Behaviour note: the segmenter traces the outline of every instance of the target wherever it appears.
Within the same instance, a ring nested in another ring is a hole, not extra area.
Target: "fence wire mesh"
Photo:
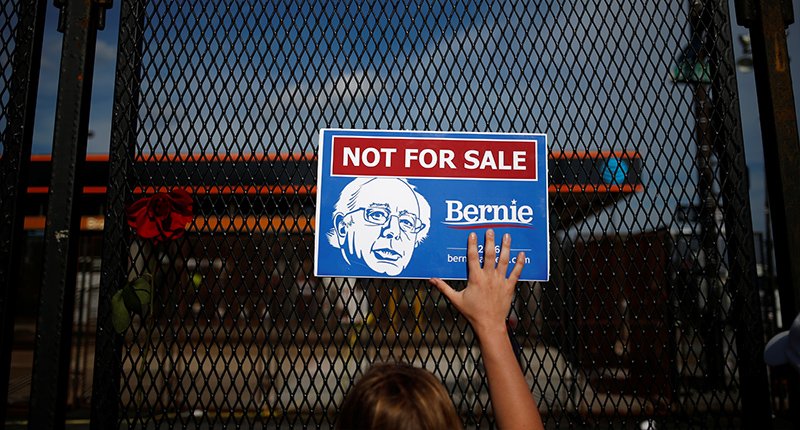
[[[39,1],[9,1],[0,6],[0,352],[0,387],[9,387],[20,384],[18,380],[12,380],[10,368],[14,321],[16,310],[16,291],[23,277],[20,270],[24,245],[22,230],[23,199],[21,194],[27,182],[28,167],[33,126],[33,116],[38,78],[39,58],[41,53],[43,16],[43,3]],[[0,420],[5,421],[9,390],[4,389],[0,397]]]
[[[318,279],[313,276],[316,146],[319,128],[518,132],[547,132],[550,144],[551,282],[521,283],[509,318],[525,375],[549,426],[630,426],[651,420],[664,426],[726,428],[740,424],[742,356],[752,355],[761,333],[745,331],[749,309],[756,309],[752,237],[731,45],[727,2],[488,2],[474,1],[412,2],[151,2],[123,1],[101,303],[94,413],[130,428],[217,426],[333,426],[341,400],[354,380],[374,361],[402,361],[426,368],[442,379],[467,427],[494,426],[480,351],[466,321],[425,281]],[[190,226],[183,237],[158,243],[136,237],[126,224],[124,209],[140,198],[177,189],[188,191],[194,206]],[[152,299],[138,300],[149,309],[125,324],[121,340],[109,334],[115,293],[141,277],[152,285]],[[617,173],[630,167],[620,157],[637,159],[637,181],[623,184]]]
[[[15,44],[13,34],[16,27],[17,15],[14,2],[10,2],[5,5],[0,13],[0,22],[3,24],[0,28],[0,38],[3,48],[0,52],[0,57],[3,65],[0,84],[2,91],[0,94],[0,105],[3,113],[0,125],[0,129],[5,130],[8,122],[6,106],[9,104],[10,97],[12,65],[11,59]]]
[[[16,190],[15,186],[19,176],[13,162],[19,158],[20,142],[10,141],[12,131],[9,126],[9,118],[11,114],[12,81],[13,65],[12,61],[15,45],[14,31],[17,25],[18,15],[15,2],[9,2],[0,9],[0,55],[0,101],[0,128],[3,134],[0,143],[0,160],[3,164],[0,170],[0,193],[0,205],[2,205],[3,223],[1,239],[3,244],[10,243],[12,235],[11,227],[13,219]],[[5,279],[7,269],[4,263],[0,268],[0,279]],[[5,163],[9,163],[6,169]]]

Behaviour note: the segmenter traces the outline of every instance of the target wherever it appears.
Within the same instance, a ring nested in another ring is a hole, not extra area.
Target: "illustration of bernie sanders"
[[[349,265],[363,263],[375,272],[392,276],[400,274],[408,265],[416,247],[427,237],[430,224],[430,206],[423,196],[403,178],[357,178],[344,187],[334,208],[333,219],[333,228],[327,233],[328,241],[334,247],[340,249],[345,260]]]

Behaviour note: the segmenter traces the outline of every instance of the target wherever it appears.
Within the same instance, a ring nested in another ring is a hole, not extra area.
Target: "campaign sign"
[[[315,251],[315,275],[325,277],[424,278],[467,279],[466,249],[468,233],[474,230],[479,236],[479,255],[483,259],[484,232],[494,228],[498,251],[503,233],[512,235],[511,257],[514,261],[519,251],[524,251],[526,263],[521,280],[547,280],[549,275],[549,256],[547,142],[544,134],[520,134],[322,129],[319,137]]]

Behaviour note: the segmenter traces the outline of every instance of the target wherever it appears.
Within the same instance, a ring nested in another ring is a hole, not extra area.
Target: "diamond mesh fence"
[[[22,226],[23,197],[19,194],[27,182],[27,177],[33,126],[33,115],[38,79],[39,58],[41,54],[43,15],[43,1],[9,1],[0,6],[0,351],[0,367],[0,386],[9,388],[11,353],[15,312],[16,290],[22,277],[18,269],[22,260],[23,241]],[[3,406],[0,410],[0,420],[5,420],[5,409],[8,398],[6,390],[0,396]]]
[[[22,193],[26,188],[33,130],[33,115],[36,97],[42,41],[43,13],[44,5],[43,1],[9,1],[0,6],[0,352],[0,386],[3,390],[0,395],[0,422],[6,422],[6,410],[15,387],[20,385],[11,373],[12,349],[14,338],[14,319],[17,313],[17,291],[24,278],[20,270],[24,246],[23,222],[24,200]]]
[[[13,36],[13,32],[16,27],[17,14],[15,12],[15,3],[10,2],[5,5],[0,13],[0,21],[2,25],[0,32],[0,42],[4,48],[0,52],[0,59],[3,65],[2,74],[0,74],[0,89],[2,89],[2,93],[0,93],[0,106],[4,113],[0,119],[0,130],[5,130],[8,122],[7,114],[5,114],[10,98],[12,63],[10,60],[15,46]]]
[[[551,282],[521,283],[509,318],[524,373],[549,427],[650,424],[679,427],[726,428],[741,424],[744,363],[764,341],[759,331],[744,330],[758,315],[752,238],[727,2],[509,2],[451,1],[433,2],[151,2],[124,0],[122,9],[93,407],[95,416],[128,428],[292,426],[331,427],[347,389],[372,362],[401,361],[428,369],[442,380],[468,428],[495,425],[479,350],[468,323],[426,281],[313,277],[317,142],[319,128],[516,132],[541,132],[549,135]],[[186,190],[192,203],[189,228],[183,236],[160,241],[138,237],[126,223],[125,209],[139,199],[177,190]],[[124,302],[133,318],[120,321],[113,310]]]
[[[0,160],[13,166],[13,160],[17,159],[19,150],[19,143],[9,142],[11,131],[9,127],[10,104],[13,88],[11,84],[13,68],[11,60],[15,46],[14,31],[17,25],[18,15],[15,2],[9,2],[0,9],[0,62],[3,66],[0,70],[0,128],[3,134],[0,143]],[[17,169],[3,168],[0,172],[1,197],[3,218],[2,241],[5,244],[10,242],[12,233],[11,229],[14,197],[16,189],[12,186],[18,179]],[[3,264],[0,274],[4,274],[6,269]]]

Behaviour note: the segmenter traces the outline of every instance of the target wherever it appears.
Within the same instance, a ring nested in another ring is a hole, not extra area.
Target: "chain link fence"
[[[33,115],[38,84],[38,75],[42,45],[44,1],[9,1],[0,6],[0,319],[0,387],[9,387],[19,381],[10,381],[10,366],[14,324],[16,292],[22,277],[17,269],[22,261],[24,236],[22,232],[23,195],[27,178],[33,129]],[[5,422],[8,391],[4,388],[0,397],[0,421]]]
[[[93,422],[132,428],[291,426],[330,427],[348,387],[375,361],[404,361],[430,370],[443,381],[467,427],[494,426],[480,351],[466,321],[424,281],[314,278],[313,257],[317,141],[319,128],[517,132],[546,132],[550,141],[551,207],[551,282],[521,283],[509,319],[524,372],[549,427],[656,424],[661,428],[727,428],[740,425],[747,387],[767,376],[754,363],[763,339],[759,330],[743,330],[759,319],[751,227],[727,2],[491,2],[469,1],[417,2],[151,2],[128,0],[122,6],[94,383]],[[126,223],[125,210],[137,199],[179,188],[190,193],[193,216],[185,236],[157,243],[137,238]],[[115,330],[113,309],[127,283],[146,279],[139,302],[147,308]],[[622,160],[636,168],[635,178],[623,184],[617,176]]]

